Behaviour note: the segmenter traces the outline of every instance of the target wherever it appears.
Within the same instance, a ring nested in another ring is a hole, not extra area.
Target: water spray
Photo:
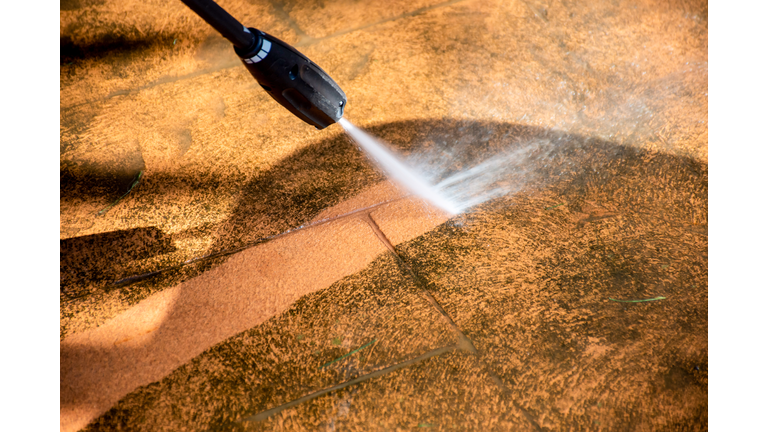
[[[350,123],[343,116],[347,99],[345,94],[332,78],[317,65],[290,45],[273,36],[254,28],[247,28],[212,0],[181,0],[191,9],[234,45],[234,50],[250,73],[271,97],[299,118],[318,129],[323,129],[337,121],[368,156],[393,180],[399,183],[418,196],[450,214],[457,214],[472,206],[511,190],[509,186],[500,187],[496,184],[498,179],[518,169],[517,157],[502,156],[485,162],[465,172],[455,174],[433,186],[424,174],[402,162],[403,158],[395,151]],[[423,168],[438,168],[433,159],[428,163],[419,165]]]
[[[247,28],[212,0],[181,0],[191,9],[234,45],[234,50],[250,73],[272,98],[302,120],[318,129],[322,129],[336,122],[340,122],[346,130],[368,155],[373,158],[389,176],[402,184],[414,193],[450,213],[454,214],[459,211],[449,202],[436,193],[430,185],[403,165],[394,154],[383,145],[342,118],[347,99],[345,94],[330,76],[318,66],[294,48],[277,38],[254,28]]]
[[[338,121],[345,130],[358,144],[381,168],[389,177],[404,186],[414,194],[424,199],[452,215],[460,212],[455,205],[445,198],[431,185],[414,171],[402,163],[401,158],[385,145],[350,123],[350,122],[343,118]]]
[[[299,118],[318,129],[323,129],[341,119],[347,101],[345,93],[326,72],[293,47],[273,36],[254,28],[247,28],[212,0],[181,0],[185,4],[234,45],[234,50],[250,73],[271,97]]]

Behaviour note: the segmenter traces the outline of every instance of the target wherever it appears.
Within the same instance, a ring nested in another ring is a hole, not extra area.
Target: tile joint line
[[[419,362],[451,351],[462,350],[458,345],[433,349],[416,357],[379,370],[336,385],[328,388],[317,391],[273,408],[242,419],[241,422],[250,421],[262,421],[286,409],[291,408],[302,403],[347,387],[356,384],[375,378],[379,377]]]
[[[465,335],[446,311],[442,307],[416,276],[415,272],[402,258],[397,252],[392,244],[372,217],[370,211],[365,213],[364,218],[374,233],[379,239],[395,257],[398,262],[408,271],[414,284],[418,287],[423,295],[427,300],[443,317],[454,330],[458,338],[457,349],[473,353],[481,367],[487,371],[495,385],[499,387],[503,394],[511,395],[511,390],[507,387],[496,373],[489,366],[484,360],[469,337]],[[511,399],[512,403],[522,414],[529,422],[536,431],[542,431],[541,427],[532,415],[512,398]]]

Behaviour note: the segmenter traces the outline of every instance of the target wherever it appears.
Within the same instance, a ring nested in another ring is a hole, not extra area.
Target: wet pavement
[[[708,241],[707,4],[703,2],[482,2],[220,1],[238,19],[293,44],[335,78],[349,98],[345,117],[409,156],[441,150],[455,173],[500,154],[519,154],[510,192],[453,217],[435,209],[386,179],[334,125],[320,132],[296,119],[259,88],[228,45],[180,2],[77,1],[61,3],[61,326],[61,430],[542,430],[707,430],[708,340]]]

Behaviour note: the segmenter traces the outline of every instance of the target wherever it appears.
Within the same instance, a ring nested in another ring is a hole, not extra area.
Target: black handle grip
[[[329,75],[305,56],[289,45],[273,36],[252,28],[246,28],[237,20],[211,0],[181,0],[190,8],[232,43],[246,67],[270,96],[298,117],[321,130],[341,119],[347,100],[345,94]]]
[[[249,71],[270,96],[298,117],[321,130],[342,118],[347,99],[345,94],[329,75],[305,56],[289,45],[275,37],[255,29],[250,29],[259,39],[252,50],[234,49]]]

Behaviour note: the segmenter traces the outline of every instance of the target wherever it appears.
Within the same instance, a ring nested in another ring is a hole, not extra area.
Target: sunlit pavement
[[[73,0],[61,4],[61,430],[403,430],[421,428],[445,430],[698,430],[707,428],[707,175],[707,6],[705,2],[436,1],[340,2],[220,1],[238,19],[291,43],[326,70],[348,95],[345,117],[408,155],[438,148],[459,171],[486,157],[526,148],[525,173],[513,192],[452,217],[411,196],[383,176],[334,125],[318,132],[269,99],[239,62],[230,45],[180,2]]]

